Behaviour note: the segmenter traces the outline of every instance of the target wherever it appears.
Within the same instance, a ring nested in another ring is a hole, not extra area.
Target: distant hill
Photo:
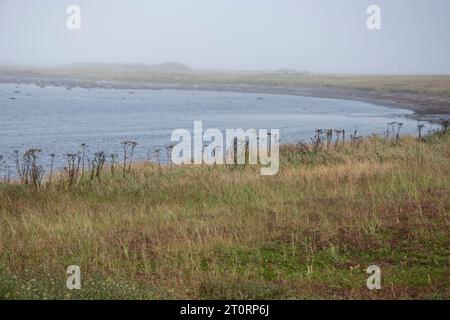
[[[167,62],[159,64],[152,65],[141,63],[134,64],[114,63],[75,63],[70,65],[69,68],[86,69],[95,69],[97,68],[106,69],[135,70],[153,70],[165,72],[184,72],[192,70],[190,67],[184,64],[175,62]]]
[[[275,73],[289,74],[293,74],[308,75],[312,73],[308,71],[300,71],[293,69],[279,69],[274,71],[276,72]]]
[[[156,69],[164,71],[187,71],[191,70],[191,68],[185,64],[173,62],[166,62],[168,63],[163,63],[158,65],[152,66]]]

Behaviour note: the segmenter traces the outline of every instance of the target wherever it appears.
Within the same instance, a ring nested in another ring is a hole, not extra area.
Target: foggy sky
[[[264,70],[286,68],[316,72],[341,73],[413,73],[450,74],[450,0],[69,0],[0,0],[0,63],[60,65],[77,62],[130,63],[143,63],[182,62],[194,68],[244,70]],[[369,31],[366,26],[366,8],[372,4],[380,5],[382,12],[382,31]],[[66,26],[66,9],[71,3],[81,6],[82,27],[80,31],[69,31]]]

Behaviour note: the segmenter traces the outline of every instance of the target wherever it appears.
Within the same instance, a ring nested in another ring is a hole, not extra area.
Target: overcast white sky
[[[76,62],[110,62],[155,64],[170,61],[185,63],[194,68],[235,69],[271,69],[288,68],[318,72],[351,73],[437,73],[450,74],[450,0],[69,0],[0,0],[0,63],[33,64],[66,64]],[[366,10],[370,4],[378,4],[382,10],[382,31],[369,31],[366,26],[367,15]],[[81,6],[82,29],[78,31],[69,31],[66,26],[66,9],[71,3]]]

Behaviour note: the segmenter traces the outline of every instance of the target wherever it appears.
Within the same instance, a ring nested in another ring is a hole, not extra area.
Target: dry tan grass
[[[0,187],[0,263],[1,269],[0,297],[131,298],[368,298],[449,298],[449,276],[450,184],[449,135],[420,142],[405,136],[398,145],[378,139],[365,139],[357,149],[350,146],[328,153],[301,155],[295,146],[282,148],[281,172],[275,177],[262,177],[256,167],[231,169],[226,167],[185,167],[163,168],[161,174],[157,166],[146,163],[135,165],[131,175],[111,177],[105,172],[100,182],[83,181],[72,187],[59,183],[49,185],[36,192],[23,186],[11,185]],[[370,292],[365,288],[365,268],[371,264],[379,264],[383,271],[383,283],[386,289],[376,293]],[[72,264],[80,265],[85,288],[76,294],[64,289],[66,267]]]

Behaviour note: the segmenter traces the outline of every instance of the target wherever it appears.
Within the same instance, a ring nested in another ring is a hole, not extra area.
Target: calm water
[[[43,156],[47,161],[51,153],[56,154],[56,162],[59,167],[64,164],[64,154],[78,152],[80,143],[88,143],[90,154],[102,150],[108,154],[121,152],[121,141],[131,139],[140,143],[136,149],[136,159],[146,159],[148,149],[162,148],[169,143],[172,130],[179,128],[193,129],[193,121],[202,119],[204,128],[244,128],[279,128],[282,142],[295,142],[309,139],[317,128],[346,129],[348,133],[356,128],[361,136],[386,131],[386,123],[393,121],[405,122],[402,133],[416,133],[416,122],[404,117],[412,113],[406,110],[383,107],[361,102],[284,95],[163,90],[72,89],[50,87],[42,88],[32,85],[0,84],[0,153],[10,159],[14,150],[24,151],[30,148],[39,148],[43,150]]]

